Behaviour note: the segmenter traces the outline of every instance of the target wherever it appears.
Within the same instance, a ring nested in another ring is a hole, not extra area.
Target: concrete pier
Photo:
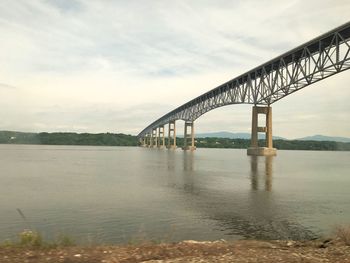
[[[147,147],[147,138],[145,134],[145,137],[140,138],[140,142],[142,147]]]
[[[151,148],[156,147],[157,147],[157,140],[158,142],[157,133],[157,129],[155,128],[156,129],[152,129],[151,141],[150,146]]]
[[[170,121],[168,127],[168,135],[167,148],[170,149],[175,149],[177,148],[176,141],[176,128],[175,121]]]
[[[159,127],[159,135],[158,144],[158,148],[165,148],[165,140],[164,129],[164,125],[160,126]]]
[[[276,155],[276,150],[273,146],[272,133],[272,108],[269,106],[253,106],[252,111],[252,120],[251,143],[251,147],[247,151],[247,155],[264,156],[272,156]],[[258,147],[258,132],[265,133],[266,143],[265,147]],[[265,126],[261,127],[258,126],[258,120],[259,114],[264,114],[266,118]]]
[[[145,147],[149,147],[150,145],[151,138],[150,134],[147,133],[145,136]]]
[[[184,150],[188,150],[192,151],[196,149],[194,142],[194,122],[192,121],[185,121],[184,130],[184,144],[182,149]],[[189,129],[190,127],[190,131],[189,133]],[[190,142],[190,146],[189,144]]]
[[[151,146],[152,144],[152,133],[149,133],[148,136],[148,144],[147,145],[149,148],[153,146]]]

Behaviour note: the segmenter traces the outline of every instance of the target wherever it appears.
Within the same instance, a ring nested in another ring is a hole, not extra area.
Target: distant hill
[[[249,139],[251,138],[251,134],[249,133],[235,133],[222,131],[220,132],[203,133],[199,133],[194,136],[197,138],[220,138],[239,139]],[[259,134],[259,139],[265,139],[265,137],[263,134]],[[273,136],[273,139],[286,139],[281,137],[275,136]]]
[[[294,140],[311,141],[327,141],[344,142],[350,142],[350,138],[342,137],[325,136],[323,135],[312,135],[314,136],[309,136],[297,139]]]

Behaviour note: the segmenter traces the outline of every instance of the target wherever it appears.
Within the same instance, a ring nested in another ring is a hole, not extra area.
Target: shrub
[[[57,242],[58,246],[66,247],[70,246],[74,246],[75,244],[75,242],[68,236],[64,235],[60,235],[57,239]]]
[[[41,236],[38,232],[30,230],[25,230],[19,234],[20,242],[19,240],[20,245],[24,246],[33,247],[40,247],[43,245],[43,241]]]

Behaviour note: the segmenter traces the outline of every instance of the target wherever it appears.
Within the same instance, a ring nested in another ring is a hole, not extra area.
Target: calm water
[[[174,241],[189,239],[201,240],[249,238],[279,239],[284,238],[300,239],[309,238],[329,233],[336,224],[350,224],[350,152],[279,151],[277,157],[271,158],[262,157],[254,158],[248,157],[245,150],[199,149],[193,153],[132,147],[101,147],[0,145],[0,240],[12,237],[24,229],[33,228],[42,232],[47,239],[62,234],[68,234],[79,242],[106,243],[128,242],[140,239]],[[23,212],[27,220],[23,220],[16,208]]]

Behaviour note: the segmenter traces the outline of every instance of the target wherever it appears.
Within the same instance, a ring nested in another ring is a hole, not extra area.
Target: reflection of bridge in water
[[[142,145],[150,147],[165,147],[165,125],[168,124],[167,148],[171,149],[176,148],[176,120],[184,120],[184,150],[194,150],[194,121],[207,112],[216,108],[233,104],[254,104],[252,112],[251,148],[247,149],[249,155],[275,155],[277,150],[273,148],[272,133],[272,111],[271,104],[309,85],[346,70],[350,68],[350,22],[347,23],[324,34],[247,72],[195,98],[165,115],[152,123],[140,132],[138,136]],[[265,147],[258,147],[258,132],[265,133],[266,143]],[[260,114],[265,115],[266,122],[263,127],[258,127],[258,118]]]
[[[270,156],[261,157],[265,159],[264,162],[264,168],[262,169],[258,169],[258,156],[251,156],[251,182],[252,190],[259,190],[260,188],[260,181],[263,177],[265,181],[264,186],[265,184],[265,190],[267,191],[271,191],[272,189],[272,183],[273,163],[273,158]]]
[[[186,198],[186,205],[192,210],[199,212],[203,217],[214,221],[216,226],[230,236],[238,236],[246,238],[273,239],[284,239],[305,240],[315,238],[316,234],[309,229],[298,222],[295,218],[292,211],[285,207],[279,201],[272,188],[273,166],[273,156],[251,156],[248,160],[250,163],[250,187],[247,192],[227,189],[225,190],[211,187],[203,183],[203,175],[196,165],[196,156],[189,152],[184,152],[183,155],[175,155],[182,158],[175,158],[174,152],[170,152],[166,159],[168,163],[168,169],[173,171],[173,173],[169,173],[168,186],[184,193],[189,198]],[[175,170],[183,168],[183,172],[178,172]]]

